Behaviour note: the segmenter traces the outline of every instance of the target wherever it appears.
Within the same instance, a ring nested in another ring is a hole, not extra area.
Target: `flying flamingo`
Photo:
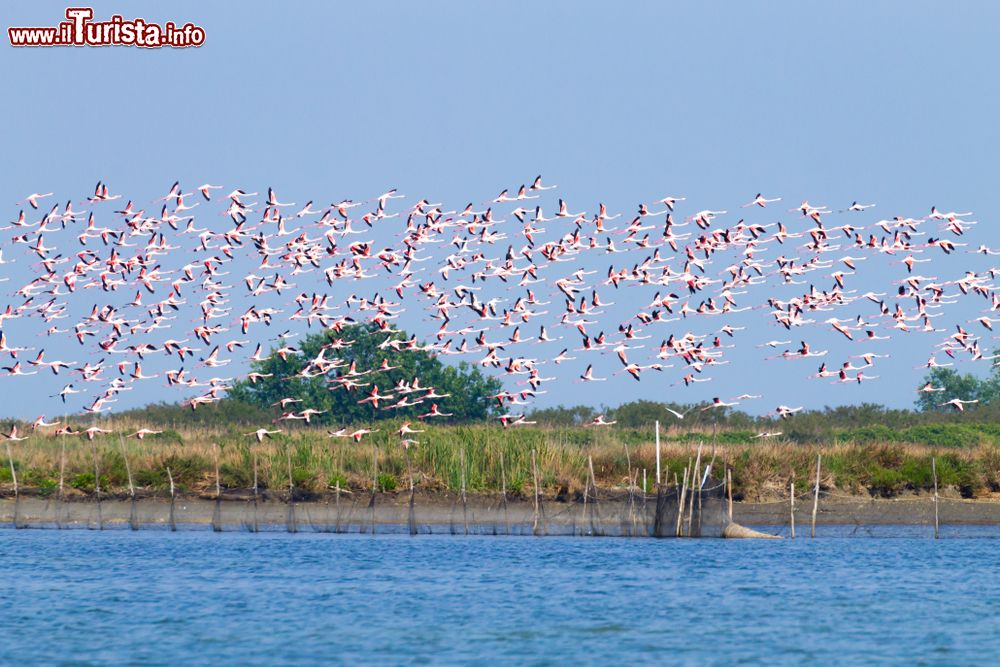
[[[266,436],[269,440],[273,434],[281,433],[281,430],[269,430],[265,428],[260,428],[252,432],[244,434],[246,436],[254,436],[259,444],[264,440]]]

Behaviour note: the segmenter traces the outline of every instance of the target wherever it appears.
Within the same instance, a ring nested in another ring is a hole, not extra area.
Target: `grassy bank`
[[[321,494],[333,488],[396,490],[409,486],[409,470],[422,491],[458,491],[464,482],[468,491],[498,492],[504,482],[509,492],[529,494],[533,490],[532,451],[536,458],[540,481],[547,495],[581,494],[588,479],[588,457],[592,458],[596,483],[602,489],[624,489],[631,476],[641,486],[645,469],[648,490],[654,490],[655,448],[651,432],[612,428],[518,428],[505,430],[493,425],[424,427],[417,444],[406,451],[393,431],[399,425],[385,421],[359,445],[348,439],[327,437],[325,429],[291,429],[259,444],[236,428],[224,430],[203,427],[169,430],[141,441],[106,434],[91,442],[79,437],[56,437],[35,433],[27,441],[10,443],[14,467],[22,492],[55,494],[61,475],[67,489],[91,494],[95,487],[95,458],[102,492],[122,493],[127,489],[129,469],[137,488],[160,492],[169,490],[168,468],[179,491],[189,493],[214,493],[216,462],[223,489],[247,489],[253,486],[255,464],[260,487],[283,492],[289,488],[289,476],[301,494]],[[989,443],[953,448],[871,441],[808,445],[779,441],[746,443],[739,432],[691,433],[674,430],[663,433],[661,459],[670,481],[680,476],[702,441],[707,459],[715,456],[715,469],[732,468],[735,499],[766,500],[786,496],[791,481],[800,492],[812,487],[817,453],[823,455],[822,489],[848,494],[889,497],[932,489],[931,459],[936,458],[939,484],[947,493],[983,498],[1000,491],[1000,446]],[[14,486],[9,464],[0,465],[0,486],[8,493]],[[117,432],[128,433],[134,424],[117,422],[112,425]]]

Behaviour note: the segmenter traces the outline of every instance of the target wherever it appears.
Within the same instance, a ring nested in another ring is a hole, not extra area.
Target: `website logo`
[[[65,20],[55,26],[43,27],[9,27],[7,31],[10,44],[15,47],[96,46],[133,46],[143,48],[175,48],[198,47],[205,43],[206,36],[204,28],[189,22],[180,26],[171,20],[162,25],[141,18],[127,19],[115,13],[108,21],[93,21],[94,11],[89,7],[70,7],[65,10]]]

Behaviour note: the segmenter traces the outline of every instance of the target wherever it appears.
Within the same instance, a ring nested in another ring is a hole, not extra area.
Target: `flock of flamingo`
[[[188,192],[177,182],[155,201],[129,200],[101,181],[86,200],[58,203],[53,192],[23,198],[0,251],[0,282],[10,282],[14,264],[30,264],[31,278],[14,286],[0,315],[0,353],[10,357],[0,379],[51,373],[60,389],[51,396],[94,415],[110,412],[122,392],[163,381],[192,409],[221,400],[237,377],[257,382],[268,376],[250,370],[249,362],[296,354],[295,338],[309,328],[333,330],[332,340],[300,370],[301,378],[327,377],[330,391],[346,391],[388,417],[398,408],[425,405],[422,421],[446,417],[436,400],[446,397],[417,377],[388,386],[378,378],[391,367],[360,368],[337,356],[352,343],[338,334],[347,325],[364,321],[376,324],[382,347],[462,359],[504,379],[506,389],[492,397],[500,407],[503,426],[531,425],[523,408],[568,373],[582,383],[656,382],[652,396],[708,382],[733,348],[747,338],[744,326],[734,326],[735,314],[755,309],[784,335],[757,345],[776,363],[812,360],[812,378],[847,384],[868,383],[895,336],[936,333],[925,368],[996,359],[987,345],[1000,304],[994,268],[947,277],[922,275],[919,266],[951,253],[1000,254],[1000,250],[960,242],[976,225],[969,212],[931,211],[922,217],[872,217],[872,205],[854,202],[837,210],[804,201],[794,209],[780,209],[780,197],[753,196],[737,210],[685,210],[686,198],[667,195],[629,212],[571,206],[539,178],[478,204],[451,209],[423,198],[408,204],[395,189],[367,200],[295,204],[270,189],[260,194],[206,183]],[[320,412],[294,395],[279,401],[284,421],[308,421]],[[898,280],[875,285],[860,274],[866,263],[897,266]],[[92,438],[111,431],[95,425],[79,431],[42,416],[32,426]],[[978,318],[945,322],[949,307],[961,300],[977,301]],[[817,348],[807,340],[821,329],[836,332],[844,351]],[[81,352],[72,359],[54,359],[45,341],[62,337]],[[705,403],[703,411],[732,407],[763,396],[743,394]],[[416,325],[428,343],[400,334],[399,318]],[[329,435],[360,440],[373,429],[333,430]],[[421,430],[405,424],[397,432],[406,447]],[[778,405],[771,414],[788,419],[803,408]],[[246,435],[261,440],[282,430],[263,427]],[[942,404],[962,411],[969,402],[955,399]],[[615,423],[598,414],[590,424],[603,427]],[[157,431],[143,427],[130,435],[140,439]],[[5,438],[23,441],[15,425]],[[927,384],[917,391],[932,393],[944,389]]]

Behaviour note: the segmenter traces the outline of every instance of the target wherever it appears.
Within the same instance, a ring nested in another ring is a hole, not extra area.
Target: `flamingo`
[[[141,428],[126,437],[134,437],[140,441],[144,439],[147,435],[158,435],[164,432],[161,430],[154,430],[146,428]]]
[[[43,194],[34,193],[27,196],[24,200],[17,202],[17,206],[28,202],[32,209],[38,209],[38,200],[47,197],[52,196],[52,192],[47,193]]]
[[[781,201],[781,197],[770,199],[764,198],[761,193],[757,193],[757,194],[753,200],[747,203],[740,206],[744,208],[755,206],[755,205],[761,208],[765,208],[767,204],[779,201]]]
[[[44,416],[40,415],[32,424],[32,431],[39,429],[37,428],[45,427],[56,426],[62,423],[58,421],[54,422],[44,422]]]
[[[965,412],[965,405],[974,404],[978,403],[980,399],[964,400],[955,398],[940,404],[939,407],[944,407],[949,406],[960,412]]]
[[[17,428],[16,424],[11,426],[10,432],[6,434],[0,433],[0,436],[4,437],[6,440],[14,442],[23,441],[28,439],[28,436],[19,437]]]
[[[374,433],[378,432],[378,429],[371,430],[369,429],[362,428],[356,430],[348,435],[353,439],[355,443],[360,443],[363,437],[363,436]]]
[[[802,411],[804,407],[794,407],[796,408],[788,407],[783,405],[779,405],[775,411],[778,416],[782,419],[787,419],[796,413]]]
[[[262,443],[265,437],[271,439],[272,435],[277,434],[282,432],[282,430],[269,430],[265,428],[260,428],[252,432],[243,434],[246,436],[254,436],[258,443]]]
[[[433,417],[448,417],[453,416],[453,413],[441,413],[436,403],[432,403],[430,411],[426,413],[419,416],[418,418],[422,420]]]
[[[601,414],[594,417],[588,425],[591,426],[610,426],[615,424],[618,422],[615,420],[607,421],[604,416],[605,415]]]

